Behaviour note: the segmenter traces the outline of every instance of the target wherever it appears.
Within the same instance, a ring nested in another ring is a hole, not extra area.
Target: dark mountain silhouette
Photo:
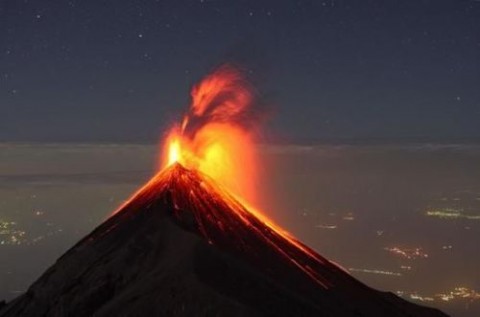
[[[269,223],[254,211],[249,211],[236,199],[207,177],[174,164],[156,176],[116,213],[66,253],[32,285],[26,293],[6,305],[0,312],[0,317],[19,316],[258,316],[445,316],[442,312],[410,303],[390,293],[379,292],[364,285],[337,266]]]

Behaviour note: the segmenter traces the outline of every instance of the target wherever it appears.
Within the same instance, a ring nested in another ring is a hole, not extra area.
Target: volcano
[[[247,207],[220,185],[200,172],[182,167],[178,162],[159,173],[112,216],[68,251],[29,288],[27,292],[8,304],[0,312],[0,316],[244,316],[446,316],[442,312],[410,303],[390,293],[379,292],[359,282],[342,269],[276,227]]]

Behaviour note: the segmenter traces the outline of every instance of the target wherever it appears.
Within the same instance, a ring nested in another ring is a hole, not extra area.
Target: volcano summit
[[[184,168],[178,162],[162,171],[141,189],[117,212],[67,252],[31,286],[25,294],[12,301],[0,311],[0,317],[21,316],[260,316],[447,316],[439,311],[409,303],[392,294],[376,291],[356,280],[340,268],[276,227],[254,211],[246,207],[220,185],[200,172]]]

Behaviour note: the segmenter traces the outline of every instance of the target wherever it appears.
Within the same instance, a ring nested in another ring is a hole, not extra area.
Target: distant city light
[[[343,215],[343,220],[350,221],[356,220],[355,219],[354,214],[351,212],[347,213],[344,217]]]
[[[408,297],[413,300],[424,302],[433,302],[438,301],[449,302],[457,300],[457,301],[461,300],[471,302],[480,301],[480,293],[475,290],[471,289],[467,287],[456,287],[451,291],[443,293],[438,293],[434,295],[426,296],[421,295],[417,292],[407,293],[403,291],[397,291],[396,294],[402,297]]]
[[[375,269],[371,269],[355,268],[349,268],[348,270],[351,272],[357,272],[373,274],[387,275],[394,276],[402,276],[402,274],[401,273],[388,271]]]
[[[480,215],[475,215],[464,213],[463,209],[448,208],[444,208],[442,209],[435,209],[427,210],[425,214],[430,217],[435,217],[445,219],[461,219],[476,220],[480,220]]]
[[[12,221],[8,221],[0,220],[0,245],[19,245],[25,242],[25,236],[26,232],[22,230],[17,229],[17,223]]]
[[[338,228],[337,227],[337,225],[320,224],[319,224],[318,224],[314,227],[321,229],[330,229],[330,230]]]
[[[424,252],[421,248],[410,248],[390,247],[386,247],[383,249],[393,254],[403,257],[407,259],[428,258],[428,254]]]

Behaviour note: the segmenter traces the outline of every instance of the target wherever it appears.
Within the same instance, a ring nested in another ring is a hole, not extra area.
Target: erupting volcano
[[[61,257],[26,293],[10,303],[0,312],[1,316],[216,316],[446,316],[441,312],[409,303],[392,294],[376,291],[356,280],[343,270],[300,242],[277,226],[251,205],[255,200],[255,159],[254,142],[258,112],[254,111],[255,94],[238,70],[224,65],[193,88],[192,105],[180,125],[174,127],[167,137],[162,170],[101,225]]]

